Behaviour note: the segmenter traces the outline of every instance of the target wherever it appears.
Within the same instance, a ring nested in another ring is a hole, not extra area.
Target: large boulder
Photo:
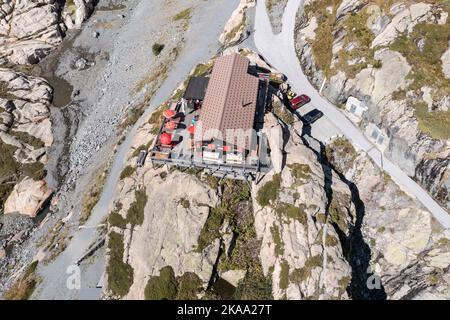
[[[12,192],[5,202],[4,211],[5,214],[19,213],[20,214],[35,217],[42,207],[52,194],[52,190],[47,185],[45,181],[36,181],[30,178],[25,178],[15,186]]]

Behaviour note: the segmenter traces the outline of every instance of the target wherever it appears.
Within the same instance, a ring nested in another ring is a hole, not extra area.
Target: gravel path
[[[110,35],[113,40],[113,49],[104,76],[105,80],[83,94],[82,99],[97,101],[96,110],[79,128],[79,134],[72,148],[71,154],[73,163],[81,169],[90,158],[90,154],[106,143],[117,122],[115,117],[117,108],[122,105],[126,105],[128,94],[132,89],[127,85],[135,80],[135,76],[149,64],[150,49],[155,39],[146,38],[152,23],[162,17],[164,1],[131,1],[135,4],[132,10],[127,13],[128,17],[116,34]],[[85,225],[94,226],[102,222],[110,210],[121,170],[134,135],[142,120],[167,98],[180,82],[186,78],[189,72],[198,62],[207,60],[219,49],[218,38],[227,20],[238,4],[239,0],[218,0],[205,2],[198,0],[194,9],[190,26],[185,37],[185,45],[176,61],[171,67],[167,78],[155,95],[140,120],[130,131],[118,149],[101,197]],[[82,229],[75,233],[66,250],[47,266],[39,269],[39,275],[43,279],[31,298],[36,299],[100,299],[101,290],[94,289],[104,269],[104,259],[100,258],[90,260],[88,265],[82,269],[81,282],[82,290],[69,290],[66,285],[67,275],[67,267],[75,263],[98,237],[97,229]],[[74,45],[84,40],[78,38]],[[92,51],[103,50],[100,46]],[[96,17],[92,18],[91,24],[95,23]],[[63,66],[59,75],[64,75]],[[129,72],[131,64],[134,71]]]
[[[303,5],[304,0],[289,0],[283,18],[282,32],[278,35],[274,35],[272,31],[269,18],[263,1],[259,1],[256,8],[255,29],[255,43],[260,53],[276,68],[285,74],[288,78],[289,82],[295,91],[307,94],[311,97],[313,106],[323,112],[329,119],[333,119],[334,123],[351,142],[360,150],[366,152],[379,167],[390,175],[392,179],[408,194],[418,199],[434,216],[446,229],[450,229],[450,216],[434,199],[395,164],[385,157],[381,153],[348,118],[333,105],[320,95],[310,83],[302,70],[299,60],[296,55],[294,43],[294,35],[296,14],[300,5]]]

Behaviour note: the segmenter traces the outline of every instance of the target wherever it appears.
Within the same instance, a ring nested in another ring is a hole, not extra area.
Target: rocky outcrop
[[[65,25],[70,29],[79,28],[83,22],[87,19],[94,8],[94,0],[74,0],[72,4],[66,4],[62,14]]]
[[[60,44],[67,28],[79,27],[89,14],[93,8],[93,0],[75,0],[72,5],[67,0],[68,8],[61,8],[59,2],[54,0],[27,1],[9,0],[2,3],[0,9],[0,62],[24,65],[33,64],[37,63],[46,56]]]
[[[9,187],[3,191],[2,202],[6,200],[5,213],[16,212],[27,215],[35,215],[39,208],[41,203],[48,198],[49,192],[44,181],[40,181],[43,177],[43,164],[47,162],[46,148],[52,145],[53,141],[49,109],[52,97],[52,90],[44,79],[30,76],[7,69],[0,69],[0,83],[1,87],[0,100],[0,143],[2,147],[2,174],[1,178]],[[22,181],[14,189],[13,193],[6,199],[14,186],[18,181]],[[34,181],[26,176],[34,178]]]
[[[450,293],[448,289],[450,281],[446,272],[450,265],[450,256],[448,252],[450,237],[428,211],[423,208],[417,201],[406,194],[365,155],[357,153],[348,141],[339,138],[327,147],[327,155],[333,166],[355,184],[358,188],[360,197],[364,204],[364,217],[362,227],[363,235],[370,248],[370,265],[367,272],[373,272],[381,281],[388,299],[420,299],[425,298],[448,299]]]
[[[255,6],[255,0],[241,0],[241,1],[226,24],[223,33],[220,35],[219,40],[224,46],[228,46],[233,44],[237,42],[242,39],[245,30],[246,24],[246,11],[250,8]]]
[[[18,213],[32,217],[35,217],[36,215],[41,209],[52,193],[51,189],[47,187],[46,181],[35,181],[30,178],[25,178],[20,183],[16,184],[11,194],[6,201],[4,208],[4,214]]]
[[[287,158],[280,174],[273,173],[268,175],[257,185],[253,186],[255,225],[257,234],[262,240],[260,255],[264,272],[272,275],[273,298],[302,299],[348,299],[347,288],[352,276],[352,270],[343,253],[338,233],[348,233],[356,215],[348,186],[329,168],[320,164],[316,154],[306,146],[295,131],[290,131],[290,138],[284,148]],[[339,226],[333,227],[333,219],[339,222]],[[268,133],[279,135],[278,129]],[[269,136],[269,141],[276,141]],[[301,127],[295,130],[301,132]]]
[[[425,48],[431,44],[432,31],[422,32],[423,36],[419,39],[417,27],[442,33],[448,26],[448,13],[444,7],[427,3],[394,3],[389,7],[370,4],[366,1],[342,1],[335,11],[330,10],[326,19],[334,19],[335,23],[331,33],[331,57],[327,71],[318,64],[313,47],[326,39],[328,35],[316,38],[317,32],[330,32],[321,28],[320,20],[326,18],[309,10],[307,15],[300,11],[298,17],[296,33],[296,47],[304,72],[316,88],[320,88],[325,78],[327,80],[321,94],[336,104],[344,104],[349,96],[353,96],[364,102],[368,109],[359,125],[365,130],[371,125],[375,125],[386,130],[389,142],[384,154],[401,166],[408,175],[420,183],[445,207],[449,208],[450,162],[449,154],[450,142],[448,138],[448,112],[450,105],[446,92],[450,82],[445,79],[446,53],[437,57],[436,64],[442,60],[442,75],[438,70],[433,75],[434,79],[424,83],[413,74],[423,73],[431,75],[428,70],[432,67],[425,65],[431,60],[421,60],[415,56],[415,50],[441,50]],[[349,28],[360,28],[359,33],[349,32]],[[315,0],[315,5],[321,5],[323,1]],[[414,53],[407,54],[408,47]],[[449,42],[445,39],[444,47]]]

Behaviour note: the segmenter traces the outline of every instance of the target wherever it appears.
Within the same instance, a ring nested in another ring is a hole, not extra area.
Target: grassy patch
[[[368,15],[364,9],[354,14],[349,15],[343,23],[343,26],[347,33],[343,42],[344,49],[338,53],[338,61],[336,67],[336,69],[344,71],[348,79],[354,78],[360,71],[364,69],[370,64],[377,68],[381,68],[381,61],[374,61],[374,50],[370,48],[375,36],[367,26]],[[349,44],[352,44],[356,47],[351,50],[346,49]]]
[[[206,63],[201,63],[196,66],[194,70],[192,75],[195,76],[204,76],[211,72],[214,64],[213,63],[211,60],[210,62]]]
[[[318,68],[324,72],[327,78],[330,74],[330,69],[332,58],[333,31],[336,20],[336,11],[342,0],[316,0],[305,6],[304,11],[308,17],[317,16],[318,27],[316,30],[316,34],[315,39],[312,43],[312,48],[314,59]],[[328,6],[332,8],[331,12],[327,11]]]
[[[297,220],[305,226],[307,226],[307,216],[303,208],[300,208],[288,203],[280,202],[276,206],[275,210],[281,219],[282,218],[293,219]]]
[[[208,217],[204,226],[201,231],[198,241],[198,245],[197,250],[202,251],[208,246],[216,239],[220,236],[220,229],[222,225],[225,216],[224,211],[227,209],[223,207],[216,208],[211,208]]]
[[[83,203],[80,218],[80,223],[83,224],[88,220],[93,209],[100,199],[101,195],[106,179],[107,174],[107,170],[102,170],[94,179],[89,188],[90,188],[88,192],[84,195],[83,199]]]
[[[19,182],[23,177],[27,176],[35,180],[42,180],[45,176],[45,172],[44,165],[40,162],[25,164],[21,164],[16,161],[14,157],[14,154],[17,149],[16,147],[6,144],[0,139],[0,178],[1,182],[0,187],[0,208],[2,208],[4,203],[12,191],[15,184]]]
[[[43,141],[31,135],[26,132],[18,131],[11,131],[10,133],[15,137],[22,142],[27,144],[31,146],[35,149],[40,149],[45,147],[45,145]]]
[[[293,270],[290,276],[290,279],[292,282],[299,283],[306,281],[310,276],[313,269],[317,267],[321,267],[322,265],[322,256],[320,255],[315,255],[315,256],[308,258],[305,263],[305,266],[301,268]]]
[[[152,46],[152,51],[155,56],[157,56],[161,53],[165,46],[164,44],[156,43],[155,42]]]
[[[133,268],[128,264],[123,262],[124,246],[123,240],[123,236],[115,232],[111,232],[109,235],[108,245],[109,253],[109,262],[106,270],[108,277],[108,288],[112,291],[113,295],[122,297],[128,293],[130,288],[133,283]]]
[[[132,126],[138,121],[140,117],[144,114],[145,110],[143,106],[142,106],[135,108],[128,112],[128,113],[124,121],[120,124],[119,128],[122,129]]]
[[[305,164],[304,164],[294,163],[296,164],[291,164],[287,166],[291,169],[291,174],[294,179],[294,185],[296,186],[301,185],[307,182],[311,177],[311,169],[309,165]]]
[[[127,222],[119,213],[122,207],[121,203],[119,203],[116,207],[110,214],[108,218],[108,221],[110,225],[123,229],[125,229]]]
[[[280,280],[279,284],[280,288],[280,289],[285,290],[288,288],[289,282],[289,265],[287,261],[285,260],[284,259],[281,263]]]
[[[351,142],[345,138],[339,138],[335,139],[332,143],[326,145],[325,150],[325,155],[327,159],[335,168],[344,173],[350,170],[353,166],[355,160],[358,155]]]
[[[273,225],[270,229],[275,246],[275,255],[278,256],[282,256],[284,253],[284,245],[282,241],[280,231],[278,226],[277,225]]]
[[[280,119],[284,122],[289,125],[293,125],[295,121],[294,115],[279,101],[277,99],[273,104],[273,113]]]
[[[153,86],[154,82],[162,83],[165,79],[167,76],[168,67],[166,63],[161,63],[145,77],[138,83],[134,90],[134,94],[139,92],[143,89],[151,84],[152,84]],[[156,85],[149,89],[151,92],[146,95],[150,98],[156,90],[160,86]]]
[[[135,149],[132,155],[132,157],[138,157],[141,151],[148,151],[150,148],[153,142],[153,139],[151,139],[147,144],[139,146],[137,149]]]
[[[265,277],[260,266],[256,266],[248,271],[244,279],[240,281],[233,297],[233,299],[240,300],[269,300],[273,299],[272,292],[272,282],[270,277]]]
[[[435,111],[429,112],[426,103],[419,103],[415,105],[415,110],[414,114],[418,120],[418,124],[420,131],[427,135],[435,139],[443,139],[445,140],[450,138],[450,110],[446,111]]]
[[[174,271],[171,265],[161,268],[159,276],[154,276],[150,277],[145,288],[144,295],[146,300],[197,300],[197,294],[203,290],[201,279],[194,273],[188,272],[179,277],[175,277]]]
[[[197,300],[197,294],[203,290],[202,283],[201,279],[194,273],[188,272],[177,278],[178,286],[178,290],[176,300]]]
[[[186,20],[191,18],[192,10],[192,8],[188,8],[179,12],[175,15],[172,18],[173,21]]]
[[[190,208],[190,201],[187,199],[183,198],[181,199],[180,200],[180,204],[181,204],[183,208],[188,209]]]
[[[450,19],[447,19],[447,23],[444,25],[419,23],[415,26],[412,33],[408,37],[406,34],[399,37],[391,44],[390,49],[400,52],[407,60],[409,64],[413,67],[408,77],[412,82],[409,89],[418,91],[425,86],[435,88],[434,98],[439,98],[449,94],[450,80],[445,78],[442,69],[442,62],[441,57],[448,47],[448,36],[450,33]],[[416,44],[421,40],[425,41],[422,52]]]
[[[127,213],[127,221],[133,225],[142,225],[145,216],[144,214],[144,210],[147,203],[147,197],[145,188],[140,190],[136,191],[135,196],[135,200],[130,206]]]
[[[268,182],[258,190],[257,196],[256,199],[259,205],[263,207],[267,206],[275,201],[278,197],[281,186],[281,178],[280,174],[275,174],[272,179],[272,180]]]
[[[150,277],[145,288],[144,294],[146,300],[175,300],[177,293],[177,284],[174,272],[171,266],[166,266],[160,270],[160,275]]]
[[[348,229],[348,227],[346,219],[347,213],[342,211],[344,207],[340,205],[336,197],[333,197],[332,201],[329,208],[329,214],[332,221],[338,226],[341,231],[346,232]]]
[[[34,291],[36,286],[38,282],[37,276],[35,274],[36,269],[38,265],[38,261],[34,261],[27,267],[24,273],[19,280],[14,283],[8,291],[4,293],[4,298],[7,300],[28,300]]]
[[[122,171],[120,175],[120,179],[122,180],[133,175],[136,171],[136,168],[134,166],[128,165]]]
[[[241,33],[245,26],[246,16],[244,12],[241,22],[228,32],[225,36],[225,42],[226,44],[231,42],[237,35],[240,31]]]

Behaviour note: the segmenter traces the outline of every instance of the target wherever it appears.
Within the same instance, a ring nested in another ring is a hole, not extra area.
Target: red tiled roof
[[[202,122],[202,131],[213,129],[219,130],[224,137],[227,129],[242,129],[244,130],[253,129],[258,92],[259,82],[258,78],[248,74],[249,59],[237,54],[231,54],[217,59],[214,65],[199,118]]]

